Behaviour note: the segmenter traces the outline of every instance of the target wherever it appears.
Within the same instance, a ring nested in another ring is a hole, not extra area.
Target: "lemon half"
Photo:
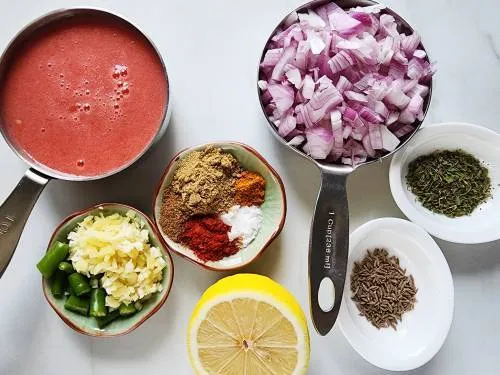
[[[205,292],[195,308],[190,320],[188,331],[188,348],[190,360],[196,375],[300,375],[307,372],[310,350],[309,335],[305,316],[300,306],[293,296],[283,287],[267,277],[251,274],[240,274],[219,280]]]

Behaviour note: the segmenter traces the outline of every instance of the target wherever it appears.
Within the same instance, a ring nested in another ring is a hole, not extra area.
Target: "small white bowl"
[[[389,177],[391,191],[394,199],[401,210],[409,219],[422,227],[435,236],[444,240],[456,243],[472,244],[488,242],[500,239],[500,134],[481,126],[462,123],[446,123],[422,127],[405,148],[395,154],[390,166]],[[492,197],[475,209],[471,215],[454,218],[432,212],[424,207],[417,201],[415,196],[408,188],[405,180],[409,163],[416,158],[434,151],[447,149],[461,149],[472,154],[488,167],[490,174],[492,189]]]
[[[454,288],[450,269],[440,249],[431,236],[418,226],[406,220],[394,218],[383,218],[367,222],[351,234],[347,275],[343,300],[340,311],[339,325],[345,336],[355,350],[365,359],[374,365],[387,370],[396,371],[404,371],[417,368],[425,364],[439,351],[447,336],[452,322],[454,303]],[[358,309],[351,298],[350,279],[355,261],[360,261],[366,253],[366,249],[385,248],[390,254],[398,257],[402,268],[407,269],[407,273],[413,275],[418,291],[416,297],[417,301],[413,310],[404,314],[395,331],[391,328],[376,329],[365,317],[360,316]]]

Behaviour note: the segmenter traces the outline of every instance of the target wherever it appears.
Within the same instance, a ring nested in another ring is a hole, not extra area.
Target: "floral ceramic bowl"
[[[188,148],[178,153],[168,165],[160,182],[154,198],[154,218],[162,239],[168,249],[207,269],[221,271],[238,269],[250,263],[260,256],[264,251],[280,233],[284,225],[286,214],[286,196],[282,180],[277,173],[271,166],[257,151],[246,145],[234,142],[216,142]],[[209,261],[205,262],[198,258],[192,250],[181,244],[175,242],[167,236],[161,228],[160,221],[160,215],[164,190],[170,185],[180,161],[193,151],[204,149],[209,146],[218,147],[230,153],[237,159],[244,169],[257,172],[263,176],[266,182],[265,200],[261,207],[263,218],[261,227],[255,239],[245,248],[233,255],[218,261]]]
[[[136,213],[137,217],[145,222],[145,228],[149,231],[151,244],[159,249],[168,265],[163,269],[162,291],[154,294],[151,298],[144,303],[142,310],[129,317],[115,320],[103,329],[98,328],[95,319],[76,314],[64,308],[64,298],[58,299],[53,296],[50,290],[50,282],[43,278],[43,291],[47,301],[63,321],[71,328],[80,333],[91,336],[100,337],[108,337],[124,335],[136,329],[162,307],[168,296],[172,285],[174,272],[172,259],[162,242],[159,234],[156,228],[149,218],[142,212],[129,206],[113,203],[104,203],[71,215],[62,221],[55,231],[51,238],[47,248],[50,248],[56,241],[67,242],[67,236],[76,226],[80,222],[88,215],[111,214],[115,213],[124,214],[131,210]]]

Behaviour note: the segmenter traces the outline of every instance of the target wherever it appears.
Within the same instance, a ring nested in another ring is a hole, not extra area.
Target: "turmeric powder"
[[[243,206],[260,206],[264,202],[266,181],[259,173],[247,171],[243,171],[240,176],[235,182],[235,200],[238,205]]]

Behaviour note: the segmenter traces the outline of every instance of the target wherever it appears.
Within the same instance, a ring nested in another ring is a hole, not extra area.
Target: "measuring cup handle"
[[[0,207],[0,279],[7,267],[13,255],[18,243],[24,227],[34,205],[50,178],[30,168],[25,174],[9,196]]]
[[[335,174],[328,171],[322,171],[322,181],[320,191],[318,195],[315,212],[313,217],[310,241],[309,260],[310,305],[314,326],[319,334],[326,335],[333,327],[338,315],[342,299],[347,267],[349,235],[349,226],[348,203],[346,189],[346,183],[347,173]]]

